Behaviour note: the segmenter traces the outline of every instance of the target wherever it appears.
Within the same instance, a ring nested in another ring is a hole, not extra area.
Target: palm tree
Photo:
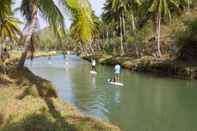
[[[134,1],[129,1],[129,14],[130,12],[129,18],[131,22],[133,35],[134,35],[135,40],[134,43],[135,41],[134,45],[135,43],[136,56],[139,56],[139,51],[136,41],[137,43],[136,38],[136,32],[137,34],[136,29],[137,29],[136,24],[136,17],[139,15],[140,9],[139,7],[142,5],[142,1],[140,0],[132,0]]]
[[[156,41],[157,39],[157,46],[158,56],[160,57],[162,56],[160,44],[161,28],[161,22],[169,20],[170,21],[172,16],[171,15],[173,11],[176,12],[178,7],[178,0],[150,0],[149,3],[149,12],[151,12],[151,13],[153,17],[152,17],[155,22],[157,38]]]
[[[59,29],[62,29],[62,32],[64,32],[64,20],[63,16],[60,11],[56,5],[53,0],[23,0],[21,5],[20,9],[22,13],[25,17],[27,21],[26,26],[23,36],[23,42],[25,46],[25,49],[21,56],[21,58],[18,65],[18,68],[22,68],[24,67],[24,63],[28,52],[32,50],[30,49],[33,48],[34,43],[32,43],[33,34],[34,34],[38,21],[38,11],[40,11],[42,13],[43,19],[44,17],[53,28],[54,32],[58,35],[60,35]]]
[[[18,25],[21,22],[19,21],[14,17],[13,16],[13,15],[11,7],[11,2],[12,4],[11,0],[1,0],[0,3],[0,10],[1,8],[0,13],[0,38],[1,42],[7,38],[8,38],[12,40],[16,40],[17,39],[17,35],[20,35],[20,31]]]
[[[71,26],[71,31],[73,38],[79,42],[80,44],[81,49],[85,52],[83,53],[87,53],[87,49],[90,48],[92,53],[94,53],[94,49],[92,47],[93,42],[96,35],[95,35],[97,31],[96,31],[97,29],[95,25],[97,25],[97,20],[95,16],[94,15],[89,2],[88,0],[77,0],[79,1],[74,4],[73,4],[69,1],[67,2],[70,9],[71,11],[72,9],[73,22]],[[82,47],[85,45],[85,48]]]
[[[117,32],[118,36],[120,36],[121,50],[121,55],[124,55],[124,44],[123,44],[125,39],[126,33],[126,24],[128,19],[132,21],[131,22],[132,28],[134,33],[136,28],[135,23],[135,16],[136,10],[139,5],[141,5],[141,0],[107,0],[104,6],[104,11],[102,15],[103,21],[104,21],[108,24],[110,23],[114,23],[114,27]]]
[[[0,40],[1,42],[5,40],[7,38],[8,38],[13,41],[16,41],[18,38],[20,34],[21,36],[21,32],[18,26],[18,24],[21,22],[12,16],[8,16],[6,17],[2,20],[0,20]]]
[[[27,54],[31,47],[33,47],[34,44],[31,42],[31,38],[34,32],[38,21],[38,16],[37,18],[38,12],[38,11],[42,13],[43,18],[45,18],[51,26],[58,37],[61,38],[63,37],[65,33],[64,30],[64,18],[62,14],[59,9],[54,2],[54,0],[23,0],[21,6],[21,11],[26,18],[27,20],[27,26],[26,24],[27,29],[26,33],[24,35],[25,50],[22,54],[20,61],[18,65],[19,68],[23,68],[24,67],[24,63],[27,56]],[[89,20],[90,20],[89,10],[88,7],[90,7],[90,6],[87,0],[85,3],[83,0],[60,0],[63,4],[71,10],[71,13],[76,14],[81,14],[79,15],[74,15],[74,17],[78,16],[78,18],[76,19]],[[83,40],[87,40],[90,39],[90,32],[89,34],[86,28],[86,31],[84,31],[80,32],[80,35],[83,36]],[[85,22],[83,21],[84,22],[83,25],[85,25]]]
[[[11,4],[12,4],[11,0],[1,0],[0,3],[0,43],[1,43],[5,40],[8,39],[10,39],[12,41],[16,41],[20,35],[21,33],[19,28],[18,25],[20,23],[17,19],[13,17],[12,9],[11,8]],[[1,53],[2,44],[1,44],[0,44],[1,48],[0,46],[0,55]]]
[[[127,0],[112,0],[112,9],[115,13],[119,19],[119,30],[120,34],[121,50],[121,55],[124,55],[125,51],[124,53],[124,47],[123,43],[125,35],[126,27],[125,23],[126,13],[128,12],[129,8],[129,1]]]
[[[126,31],[125,27],[126,27],[125,23],[126,23],[125,21],[126,15],[125,15],[128,11],[128,4],[129,6],[128,0],[107,0],[104,7],[104,11],[102,15],[103,17],[103,22],[104,20],[107,24],[112,23],[114,23],[115,28],[117,32],[120,37],[120,43],[121,51],[121,55],[124,55],[124,47],[123,43],[125,34],[125,29]]]
[[[79,39],[79,41],[80,41],[84,44],[88,43],[88,41],[89,43],[91,39],[92,41],[92,35],[93,31],[92,33],[94,26],[93,28],[94,22],[92,18],[92,11],[91,9],[88,1],[83,1],[83,4],[77,6],[79,7],[76,8],[72,6],[70,6],[71,10],[73,10],[73,22],[71,26],[71,29],[75,39]],[[80,3],[81,2],[77,3],[80,4]]]
[[[187,11],[190,11],[190,6],[192,5],[193,1],[191,0],[179,0],[179,3],[182,8],[187,9]]]

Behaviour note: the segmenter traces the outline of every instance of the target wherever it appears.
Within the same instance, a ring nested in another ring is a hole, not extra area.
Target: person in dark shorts
[[[114,68],[114,82],[119,82],[120,80],[120,74],[121,68],[120,64],[116,64]]]
[[[94,59],[92,59],[92,71],[96,71],[96,60]]]

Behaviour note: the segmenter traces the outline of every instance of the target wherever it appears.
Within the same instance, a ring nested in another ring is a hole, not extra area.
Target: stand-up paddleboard
[[[92,74],[97,74],[97,72],[92,70],[89,72]]]
[[[109,82],[109,84],[120,86],[124,86],[124,84],[123,83],[115,82]]]
[[[69,66],[69,62],[65,62],[66,67],[68,64]]]
[[[49,63],[51,66],[52,62],[53,61],[48,61],[48,65]]]
[[[119,82],[114,82],[109,79],[107,80],[108,82],[108,84],[120,86],[124,86],[124,84]]]

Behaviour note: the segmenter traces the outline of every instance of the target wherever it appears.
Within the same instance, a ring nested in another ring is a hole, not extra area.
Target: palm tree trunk
[[[190,12],[190,5],[191,1],[189,0],[187,0],[187,11]]]
[[[109,45],[109,33],[107,28],[106,30],[106,36],[107,42]]]
[[[86,51],[81,41],[80,43],[79,41],[81,54],[85,54],[86,56]]]
[[[2,50],[3,47],[1,42],[0,45],[0,59],[1,61],[1,56],[2,52],[3,48]]]
[[[122,33],[123,31],[122,35],[123,33],[123,41],[125,36],[126,31],[125,20],[125,16],[123,11],[122,13],[122,27],[123,25],[122,29],[123,27]]]
[[[103,42],[99,40],[98,39],[97,44],[99,51],[101,51],[101,44],[99,43]]]
[[[107,40],[109,40],[109,33],[107,29],[106,34]]]
[[[135,44],[134,42],[136,55],[138,58],[139,54],[139,50],[136,42],[137,39],[136,36],[137,38],[136,33],[136,29],[134,16],[132,14],[131,18],[132,16],[132,28],[134,36],[135,42],[134,40]]]
[[[162,56],[161,51],[160,42],[161,28],[161,14],[162,13],[158,12],[157,19],[157,48],[159,57],[161,57]]]
[[[29,25],[29,27],[26,34],[24,36],[24,43],[25,47],[24,51],[21,56],[20,60],[18,64],[18,68],[20,69],[24,68],[24,64],[27,56],[27,54],[30,48],[31,44],[30,42],[31,40],[32,35],[36,26],[37,20],[38,20],[37,17],[37,12],[38,10],[36,5],[37,1],[38,0],[32,0],[31,3],[32,8],[31,21]]]
[[[121,46],[121,56],[125,55],[124,54],[123,40],[123,34],[122,21],[122,16],[120,16],[120,40],[121,44],[120,42]]]
[[[89,43],[90,50],[91,52],[91,54],[95,55],[95,51],[92,45],[95,43],[92,41]]]

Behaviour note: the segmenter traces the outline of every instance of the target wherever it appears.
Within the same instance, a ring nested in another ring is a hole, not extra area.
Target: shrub
[[[31,86],[33,87],[28,87],[25,91],[25,92],[26,95],[30,95],[35,97],[39,97],[39,93],[36,87],[37,86]]]
[[[177,59],[185,61],[197,62],[197,53],[196,55],[197,49],[197,19],[193,19],[195,20],[186,21],[185,23],[186,27],[184,31],[180,32],[177,33],[177,37],[176,41],[178,49]]]

